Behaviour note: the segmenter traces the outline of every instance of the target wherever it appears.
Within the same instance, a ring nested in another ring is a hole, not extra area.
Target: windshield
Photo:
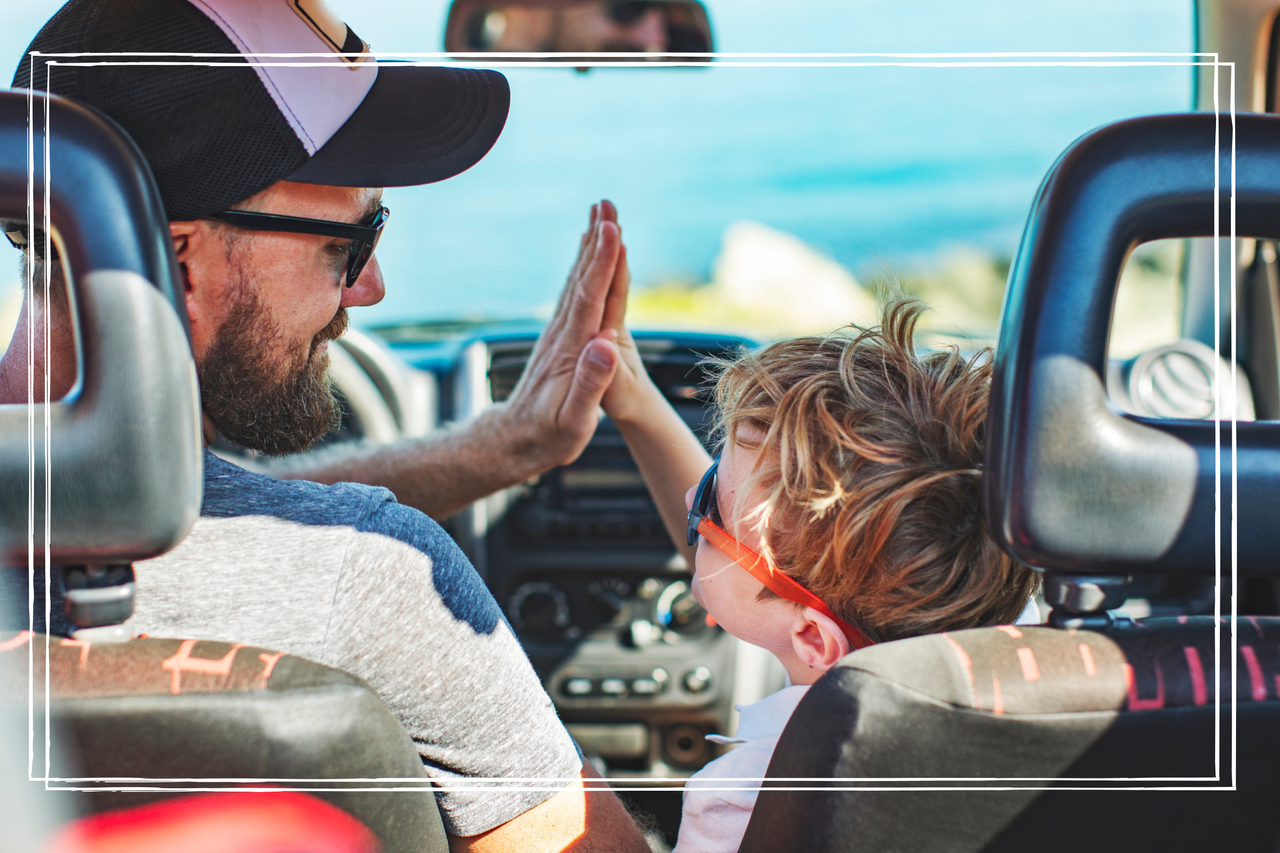
[[[633,273],[632,321],[635,325],[733,331],[760,337],[824,329],[871,316],[870,284],[891,276],[933,304],[933,326],[986,338],[994,333],[1004,279],[1036,187],[1056,156],[1076,137],[1102,124],[1132,115],[1189,109],[1192,77],[1184,57],[1156,57],[1167,65],[1104,67],[848,67],[771,64],[822,59],[753,57],[696,69],[552,68],[506,67],[513,103],[505,131],[490,154],[468,173],[436,185],[386,191],[392,216],[377,253],[389,287],[385,301],[352,316],[363,327],[423,321],[534,319],[547,317],[574,256],[590,204],[604,196],[618,204]],[[734,2],[707,3],[719,52],[1070,51],[1186,52],[1192,49],[1192,10],[1187,0],[1079,0],[898,3],[837,0]],[[447,1],[358,3],[345,0],[331,4],[378,52],[440,51]],[[13,62],[55,4],[29,4],[3,37]],[[848,62],[939,62],[869,57]]]

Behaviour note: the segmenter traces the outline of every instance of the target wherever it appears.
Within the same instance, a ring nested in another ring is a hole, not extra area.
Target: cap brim
[[[305,163],[287,179],[305,183],[360,187],[411,186],[439,181],[459,174],[477,163],[493,146],[505,125],[511,94],[505,77],[496,71],[419,66],[384,61],[379,64],[378,78],[358,108],[338,131]]]

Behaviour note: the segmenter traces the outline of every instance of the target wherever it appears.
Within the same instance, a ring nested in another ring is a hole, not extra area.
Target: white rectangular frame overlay
[[[717,59],[716,67],[1042,67],[1213,66],[1214,118],[1220,117],[1219,68],[1229,68],[1229,113],[1232,125],[1229,233],[1232,260],[1229,299],[1232,402],[1238,370],[1236,362],[1235,62],[1220,62],[1217,53],[1027,52],[992,53],[744,53],[656,54],[686,58],[662,63],[679,67],[706,67],[706,59]],[[433,786],[432,780],[417,778],[325,779],[304,787],[284,787],[277,783],[311,782],[307,779],[229,778],[51,777],[48,689],[48,644],[45,650],[45,775],[34,774],[34,644],[29,644],[28,782],[43,781],[45,790],[191,793],[233,790],[254,792],[409,791]],[[1237,786],[1237,701],[1231,692],[1231,786],[1054,785],[962,786],[884,785],[895,782],[1221,782],[1221,713],[1215,715],[1215,775],[1211,777],[910,777],[839,778],[781,777],[769,781],[812,782],[880,782],[872,785],[769,786],[772,791],[949,791],[1104,790],[1235,791]],[[375,58],[407,60],[414,65],[498,68],[564,68],[547,53],[374,53]],[[208,66],[224,64],[197,60],[238,54],[148,53],[104,53],[46,54],[32,51],[32,56],[63,57],[77,61],[47,61],[46,66],[98,67],[123,65]],[[34,628],[35,482],[34,313],[28,310],[29,592],[29,630]],[[1221,363],[1215,367],[1215,621],[1221,624]],[[1231,684],[1237,676],[1238,639],[1235,625],[1238,609],[1236,487],[1237,421],[1231,417]],[[1220,256],[1220,123],[1215,124],[1214,250],[1214,286],[1215,350],[1220,350],[1221,321]],[[473,777],[465,781],[487,784],[448,783],[453,790],[506,791],[512,786],[491,783],[519,783],[522,789],[556,792],[578,778]],[[654,54],[582,54],[602,59],[572,63],[577,67],[652,67]],[[49,127],[49,101],[44,101],[44,223],[46,257],[51,255]],[[34,93],[28,92],[28,222],[34,219]],[[331,63],[301,61],[332,54],[253,54],[261,64],[300,67],[330,67]],[[44,589],[49,589],[51,458],[45,453]],[[687,790],[680,777],[653,777],[643,785],[595,785],[617,791]],[[1221,630],[1215,633],[1214,708],[1221,708]],[[86,61],[87,57],[136,56],[188,57],[185,61]],[[757,791],[761,786],[697,786],[696,791]],[[49,405],[50,376],[45,369],[43,404]],[[33,299],[33,271],[28,265],[27,299]],[[50,445],[50,423],[43,419],[44,448]],[[401,783],[358,788],[335,783]],[[46,264],[43,285],[47,298],[51,272]],[[753,777],[724,777],[726,781],[764,781]],[[46,327],[44,363],[47,367],[50,343]],[[635,56],[638,61],[602,60],[620,56]],[[48,625],[51,600],[45,595],[45,618]],[[1060,61],[1028,61],[1036,56]],[[1118,61],[1139,56],[1148,61]],[[1184,57],[1181,61],[1155,58]]]

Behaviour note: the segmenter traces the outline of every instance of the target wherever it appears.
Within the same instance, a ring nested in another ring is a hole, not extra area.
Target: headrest
[[[29,205],[38,228],[43,228],[46,211],[70,277],[79,344],[79,381],[67,398],[51,405],[45,418],[44,405],[0,404],[0,561],[25,567],[30,544],[43,559],[46,496],[45,467],[48,462],[49,543],[54,564],[122,563],[163,553],[183,538],[198,514],[203,479],[198,390],[182,296],[165,216],[154,182],[136,146],[106,117],[62,99],[23,92],[0,92],[0,219],[27,221]],[[43,400],[43,381],[35,376],[35,399]],[[45,429],[51,453],[45,455]]]
[[[1147,418],[1120,413],[1106,395],[1107,342],[1118,277],[1129,252],[1140,243],[1159,239],[1229,235],[1233,216],[1238,237],[1280,238],[1280,116],[1195,114],[1143,117],[1104,127],[1078,140],[1060,157],[1038,190],[1006,290],[988,422],[985,489],[986,514],[993,534],[1016,559],[1043,569],[1082,574],[1213,572],[1215,564],[1216,502],[1221,487],[1223,567],[1231,566],[1232,424]],[[1239,528],[1238,567],[1243,572],[1279,574],[1280,524],[1280,423],[1237,423],[1234,507]],[[1220,380],[1224,391],[1232,386],[1229,374]]]
[[[1208,616],[1144,620],[1103,632],[1003,626],[916,637],[867,648],[847,656],[807,691],[777,742],[740,853],[889,850],[927,853],[1218,848],[1222,838],[1232,838],[1233,850],[1274,850],[1280,819],[1274,806],[1280,706],[1275,680],[1280,669],[1280,618],[1266,617],[1219,622]],[[1175,819],[1182,812],[1196,815],[1192,821]]]

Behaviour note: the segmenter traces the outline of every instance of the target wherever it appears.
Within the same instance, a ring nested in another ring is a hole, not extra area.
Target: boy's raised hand
[[[694,551],[685,542],[686,518],[685,494],[698,480],[709,464],[710,458],[696,437],[649,377],[633,338],[624,323],[630,278],[626,248],[622,245],[605,304],[601,330],[587,347],[609,348],[615,353],[617,366],[600,404],[620,430],[657,506],[677,550],[693,565]]]
[[[625,323],[626,307],[630,282],[630,277],[625,244],[621,249],[614,277],[606,302],[601,331],[592,345],[600,345],[608,341],[615,346],[618,356],[618,366],[611,383],[605,393],[601,404],[607,414],[617,423],[624,423],[644,416],[652,405],[661,403],[660,395],[654,398],[658,393],[647,373],[633,338]]]

